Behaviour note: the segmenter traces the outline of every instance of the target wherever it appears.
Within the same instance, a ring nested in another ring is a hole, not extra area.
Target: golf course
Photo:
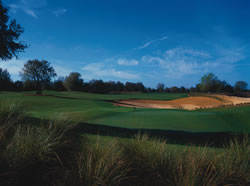
[[[250,186],[250,54],[250,5],[250,1],[234,1],[230,0],[208,1],[133,0],[119,1],[115,0],[105,1],[84,1],[14,0],[0,0],[0,186]]]
[[[120,100],[159,100],[168,101],[183,98],[187,98],[189,94],[145,93],[134,93],[112,94],[95,94],[79,92],[64,92],[46,91],[41,95],[35,95],[34,92],[25,92],[19,93],[1,92],[0,97],[0,102],[20,103],[24,109],[31,117],[43,119],[48,119],[63,118],[70,121],[86,123],[96,125],[110,126],[115,127],[133,129],[151,129],[176,131],[197,132],[239,132],[241,133],[250,131],[250,105],[246,104],[235,106],[201,109],[192,110],[176,109],[165,109],[145,108],[123,107],[114,103]]]

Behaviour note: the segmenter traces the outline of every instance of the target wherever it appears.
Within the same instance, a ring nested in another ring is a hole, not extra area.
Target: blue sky
[[[233,84],[238,80],[245,80],[250,84],[249,74],[250,70],[250,1],[244,0],[211,0],[207,1],[193,0],[98,0],[59,0],[3,0],[4,5],[8,6],[10,16],[23,26],[25,31],[21,38],[29,44],[28,49],[16,59],[0,63],[0,67],[8,69],[14,80],[20,79],[19,73],[24,63],[29,59],[44,59],[50,62],[59,76],[65,76],[74,71],[81,73],[84,80],[97,79],[121,81],[142,82],[147,86],[155,87],[159,81],[169,87],[173,85],[190,87],[198,83],[202,75],[208,72],[213,72],[221,79]]]

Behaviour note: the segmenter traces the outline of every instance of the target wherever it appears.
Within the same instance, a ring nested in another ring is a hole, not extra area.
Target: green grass
[[[7,100],[21,103],[30,116],[37,118],[52,119],[62,116],[70,120],[80,122],[87,122],[93,124],[112,126],[126,128],[158,129],[197,132],[250,132],[250,106],[241,106],[229,108],[222,108],[191,111],[179,110],[155,109],[139,109],[135,110],[132,108],[117,107],[107,101],[127,99],[147,99],[170,100],[188,96],[185,94],[161,94],[157,93],[143,94],[104,94],[106,95],[75,92],[61,92],[48,91],[44,92],[45,96],[34,96],[32,92],[16,93],[4,92],[0,93],[0,101],[5,101]]]

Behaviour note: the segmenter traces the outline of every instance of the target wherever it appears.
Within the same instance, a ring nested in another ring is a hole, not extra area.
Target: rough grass
[[[170,185],[186,186],[207,185],[217,186],[222,185],[250,185],[250,149],[248,136],[246,134],[243,140],[234,139],[226,146],[222,152],[218,153],[206,147],[199,147],[195,149],[190,147],[176,151],[169,147],[166,141],[139,134],[132,139],[112,139],[106,142],[100,140],[102,139],[90,140],[85,136],[80,134],[77,125],[71,123],[59,121],[41,121],[38,123],[28,123],[32,120],[25,120],[25,115],[22,108],[12,104],[8,105],[6,104],[1,106],[0,118],[1,122],[0,127],[1,138],[0,143],[0,185],[33,185],[48,185],[59,186],[70,185],[74,186],[87,185]]]
[[[90,144],[86,147],[76,156],[78,176],[77,177],[81,185],[86,185],[90,186],[95,185],[107,185],[114,186],[119,185],[128,179],[128,173],[130,170],[130,164],[121,153],[121,149],[118,148],[117,141],[113,140],[105,144],[101,144],[98,139],[94,144]]]

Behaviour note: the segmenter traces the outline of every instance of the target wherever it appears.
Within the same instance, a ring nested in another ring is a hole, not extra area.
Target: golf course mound
[[[250,102],[250,98],[243,98],[230,96],[218,95],[213,95],[208,97],[204,96],[190,97],[177,99],[169,101],[155,100],[122,100],[116,103],[117,106],[121,106],[139,108],[148,108],[167,109],[175,109],[194,110],[199,109],[212,108],[228,106],[233,106],[241,104],[249,104]]]

